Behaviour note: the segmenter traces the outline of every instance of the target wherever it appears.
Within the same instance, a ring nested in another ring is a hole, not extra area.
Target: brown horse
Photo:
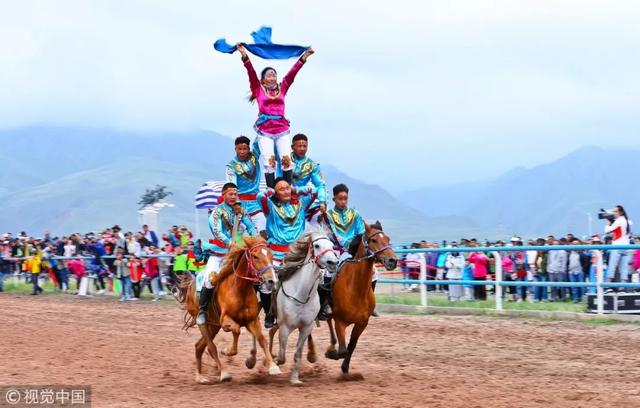
[[[206,348],[220,370],[220,382],[231,380],[231,375],[225,371],[213,341],[220,329],[227,332],[232,332],[234,337],[234,345],[229,355],[237,354],[237,341],[241,327],[245,327],[254,337],[253,350],[246,362],[247,368],[254,368],[256,360],[256,339],[265,355],[264,363],[272,376],[281,373],[268,350],[268,346],[258,317],[260,309],[253,285],[261,280],[273,280],[272,255],[263,238],[244,237],[244,247],[232,247],[227,255],[220,271],[213,279],[215,293],[208,311],[206,324],[199,327],[202,336],[195,345],[197,366],[196,371],[196,382],[203,384],[212,383],[201,374],[202,356]],[[189,275],[180,283],[180,300],[185,311],[185,329],[195,326],[195,320],[199,312],[198,301],[195,291],[195,279]]]
[[[336,360],[344,358],[341,368],[344,375],[348,374],[350,361],[360,336],[367,326],[370,317],[376,305],[376,301],[371,285],[375,261],[382,262],[387,270],[394,270],[397,264],[397,258],[390,244],[390,238],[383,232],[381,224],[377,222],[373,225],[365,224],[365,233],[354,238],[354,244],[358,245],[357,251],[354,258],[346,261],[338,273],[333,284],[333,298],[332,315],[327,321],[331,336],[331,343],[324,355],[328,358]],[[347,347],[345,340],[346,336],[345,332],[346,328],[354,324]],[[339,345],[338,350],[334,349],[337,341]],[[335,322],[335,331],[332,323]]]

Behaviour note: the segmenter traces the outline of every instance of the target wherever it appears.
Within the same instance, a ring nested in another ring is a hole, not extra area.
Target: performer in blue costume
[[[304,234],[305,226],[305,216],[311,204],[317,197],[315,188],[311,186],[296,188],[292,188],[288,181],[280,177],[275,180],[275,190],[270,190],[258,193],[258,198],[266,218],[266,231],[268,243],[273,255],[274,265],[280,265],[285,254],[289,251],[289,246]],[[264,284],[260,288],[260,299],[266,314],[265,327],[270,329],[275,323],[275,317],[270,313],[271,299],[271,288]]]
[[[333,233],[331,237],[332,241],[338,245],[343,253],[349,255],[353,256],[353,253],[349,254],[349,249],[354,237],[365,232],[365,227],[364,222],[358,211],[354,208],[348,208],[349,188],[344,184],[338,184],[333,189],[333,194],[334,208],[327,211],[327,218]]]
[[[258,232],[255,228],[250,218],[238,201],[238,187],[233,183],[226,183],[223,187],[222,192],[224,201],[213,210],[209,217],[209,224],[210,230],[214,238],[207,243],[202,244],[203,251],[208,251],[209,256],[205,270],[201,271],[199,275],[200,280],[204,276],[204,285],[201,291],[199,301],[199,307],[200,311],[195,322],[199,325],[206,323],[206,313],[213,294],[213,287],[211,282],[214,274],[218,273],[222,265],[225,256],[228,252],[231,245],[234,241],[233,232],[233,227],[237,217],[241,217],[238,223],[243,225],[247,234],[251,236],[256,236]]]
[[[265,228],[265,219],[260,205],[257,200],[257,196],[260,190],[260,183],[262,175],[257,156],[251,151],[249,138],[245,136],[241,136],[235,139],[235,148],[236,156],[226,165],[226,177],[227,181],[238,185],[238,198],[242,205],[246,214],[251,218],[251,220],[258,231],[263,231]]]
[[[312,203],[307,215],[307,229],[319,225],[318,220],[326,211],[326,185],[321,172],[319,164],[307,157],[308,145],[308,139],[306,135],[300,133],[293,136],[291,160],[293,164],[293,181],[292,185],[295,187],[305,187],[310,185],[314,187],[317,193],[317,199]]]
[[[345,260],[355,255],[359,242],[353,239],[362,236],[365,232],[365,224],[357,209],[348,207],[349,189],[345,184],[339,184],[333,187],[333,199],[335,206],[326,213],[331,231],[330,237],[334,243],[341,250],[341,259]],[[321,309],[318,315],[318,320],[327,320],[330,313],[331,293],[331,281],[333,277],[326,270],[323,285],[320,285],[318,290],[320,295]]]

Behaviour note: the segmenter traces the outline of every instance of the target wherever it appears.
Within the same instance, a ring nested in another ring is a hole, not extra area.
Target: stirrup
[[[206,322],[206,313],[201,311],[198,315],[196,319],[196,324],[199,325],[204,325]]]
[[[265,317],[264,326],[266,329],[270,329],[276,324],[276,320],[274,316],[273,315],[269,315]]]

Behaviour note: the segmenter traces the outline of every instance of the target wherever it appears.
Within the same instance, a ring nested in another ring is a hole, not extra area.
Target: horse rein
[[[373,251],[369,248],[369,241],[378,235],[383,234],[383,231],[376,231],[365,238],[364,233],[362,236],[362,244],[364,247],[366,252],[365,256],[360,258],[351,260],[350,258],[344,262],[349,262],[358,263],[364,260],[372,258],[377,258],[377,255],[380,253],[393,248],[392,244],[389,244],[377,250]]]
[[[319,269],[318,275],[314,281],[315,282],[321,279],[323,266],[318,263],[319,259],[325,254],[330,252],[334,252],[332,248],[328,248],[320,252],[319,254],[311,256],[307,255],[309,260],[304,263],[297,268],[300,269],[313,261]],[[293,300],[299,304],[304,305],[308,303],[314,290],[314,285],[312,284],[306,300],[304,302],[291,295],[287,294],[284,287],[284,282],[280,283],[280,288],[285,296],[286,297]],[[309,252],[315,253],[313,246],[314,243],[321,240],[327,240],[331,242],[328,238],[323,236],[312,240],[309,244]]]
[[[249,273],[253,272],[256,276],[242,276],[237,273],[236,264],[233,265],[233,270],[236,277],[243,279],[248,280],[255,283],[260,282],[261,277],[264,273],[270,269],[274,269],[272,265],[268,265],[258,270],[254,267],[252,256],[256,250],[262,249],[268,246],[264,243],[254,245],[252,248],[247,248],[243,251],[247,260],[248,268]]]
[[[316,252],[314,251],[313,245],[318,241],[322,240],[326,240],[330,242],[332,246],[331,248],[328,248],[313,256],[313,261],[318,267],[322,268],[326,268],[326,264],[324,267],[318,263],[319,259],[324,255],[327,253],[333,252],[335,253],[333,249],[333,244],[329,238],[324,236],[312,240],[309,244],[310,253],[312,251]]]

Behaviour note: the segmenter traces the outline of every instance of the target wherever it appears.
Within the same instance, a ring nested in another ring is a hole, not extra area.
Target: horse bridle
[[[315,253],[315,248],[314,250],[313,246],[317,241],[324,240],[328,240],[332,245],[331,247],[326,249],[322,251],[318,254],[314,256],[313,257],[313,261],[318,267],[323,268],[327,266],[322,267],[318,262],[321,257],[325,254],[330,252],[334,252],[335,253],[333,249],[333,244],[329,238],[325,236],[321,236],[311,241],[309,244],[310,251],[314,251],[312,252]]]
[[[363,233],[362,238],[362,243],[365,249],[366,254],[365,256],[354,261],[355,262],[359,262],[366,259],[373,258],[376,260],[380,261],[377,256],[380,253],[393,248],[392,244],[389,244],[379,249],[372,251],[369,247],[369,241],[378,235],[383,234],[383,231],[379,230],[366,237]]]
[[[255,283],[260,282],[262,276],[267,270],[273,269],[273,265],[268,265],[260,269],[256,269],[254,265],[252,256],[256,251],[260,249],[264,249],[267,247],[266,243],[261,243],[253,246],[244,250],[244,256],[246,257],[248,266],[248,271],[249,276],[243,276],[238,274],[236,269],[236,265],[234,262],[233,269],[234,273],[236,277],[251,281]],[[253,271],[253,277],[251,275]]]
[[[319,273],[315,280],[318,281],[323,275],[322,270],[324,267],[318,263],[319,259],[325,254],[330,252],[334,252],[333,248],[328,248],[315,255],[311,256],[308,261],[299,266],[299,269],[306,265],[313,261],[319,269]],[[308,293],[306,301],[302,301],[293,296],[286,293],[283,282],[280,287],[284,296],[302,305],[307,304],[311,298],[314,290],[314,286],[312,283],[309,293]],[[331,242],[329,238],[324,236],[312,240],[309,244],[309,252],[315,253],[313,246],[317,241],[324,240],[328,240]]]

